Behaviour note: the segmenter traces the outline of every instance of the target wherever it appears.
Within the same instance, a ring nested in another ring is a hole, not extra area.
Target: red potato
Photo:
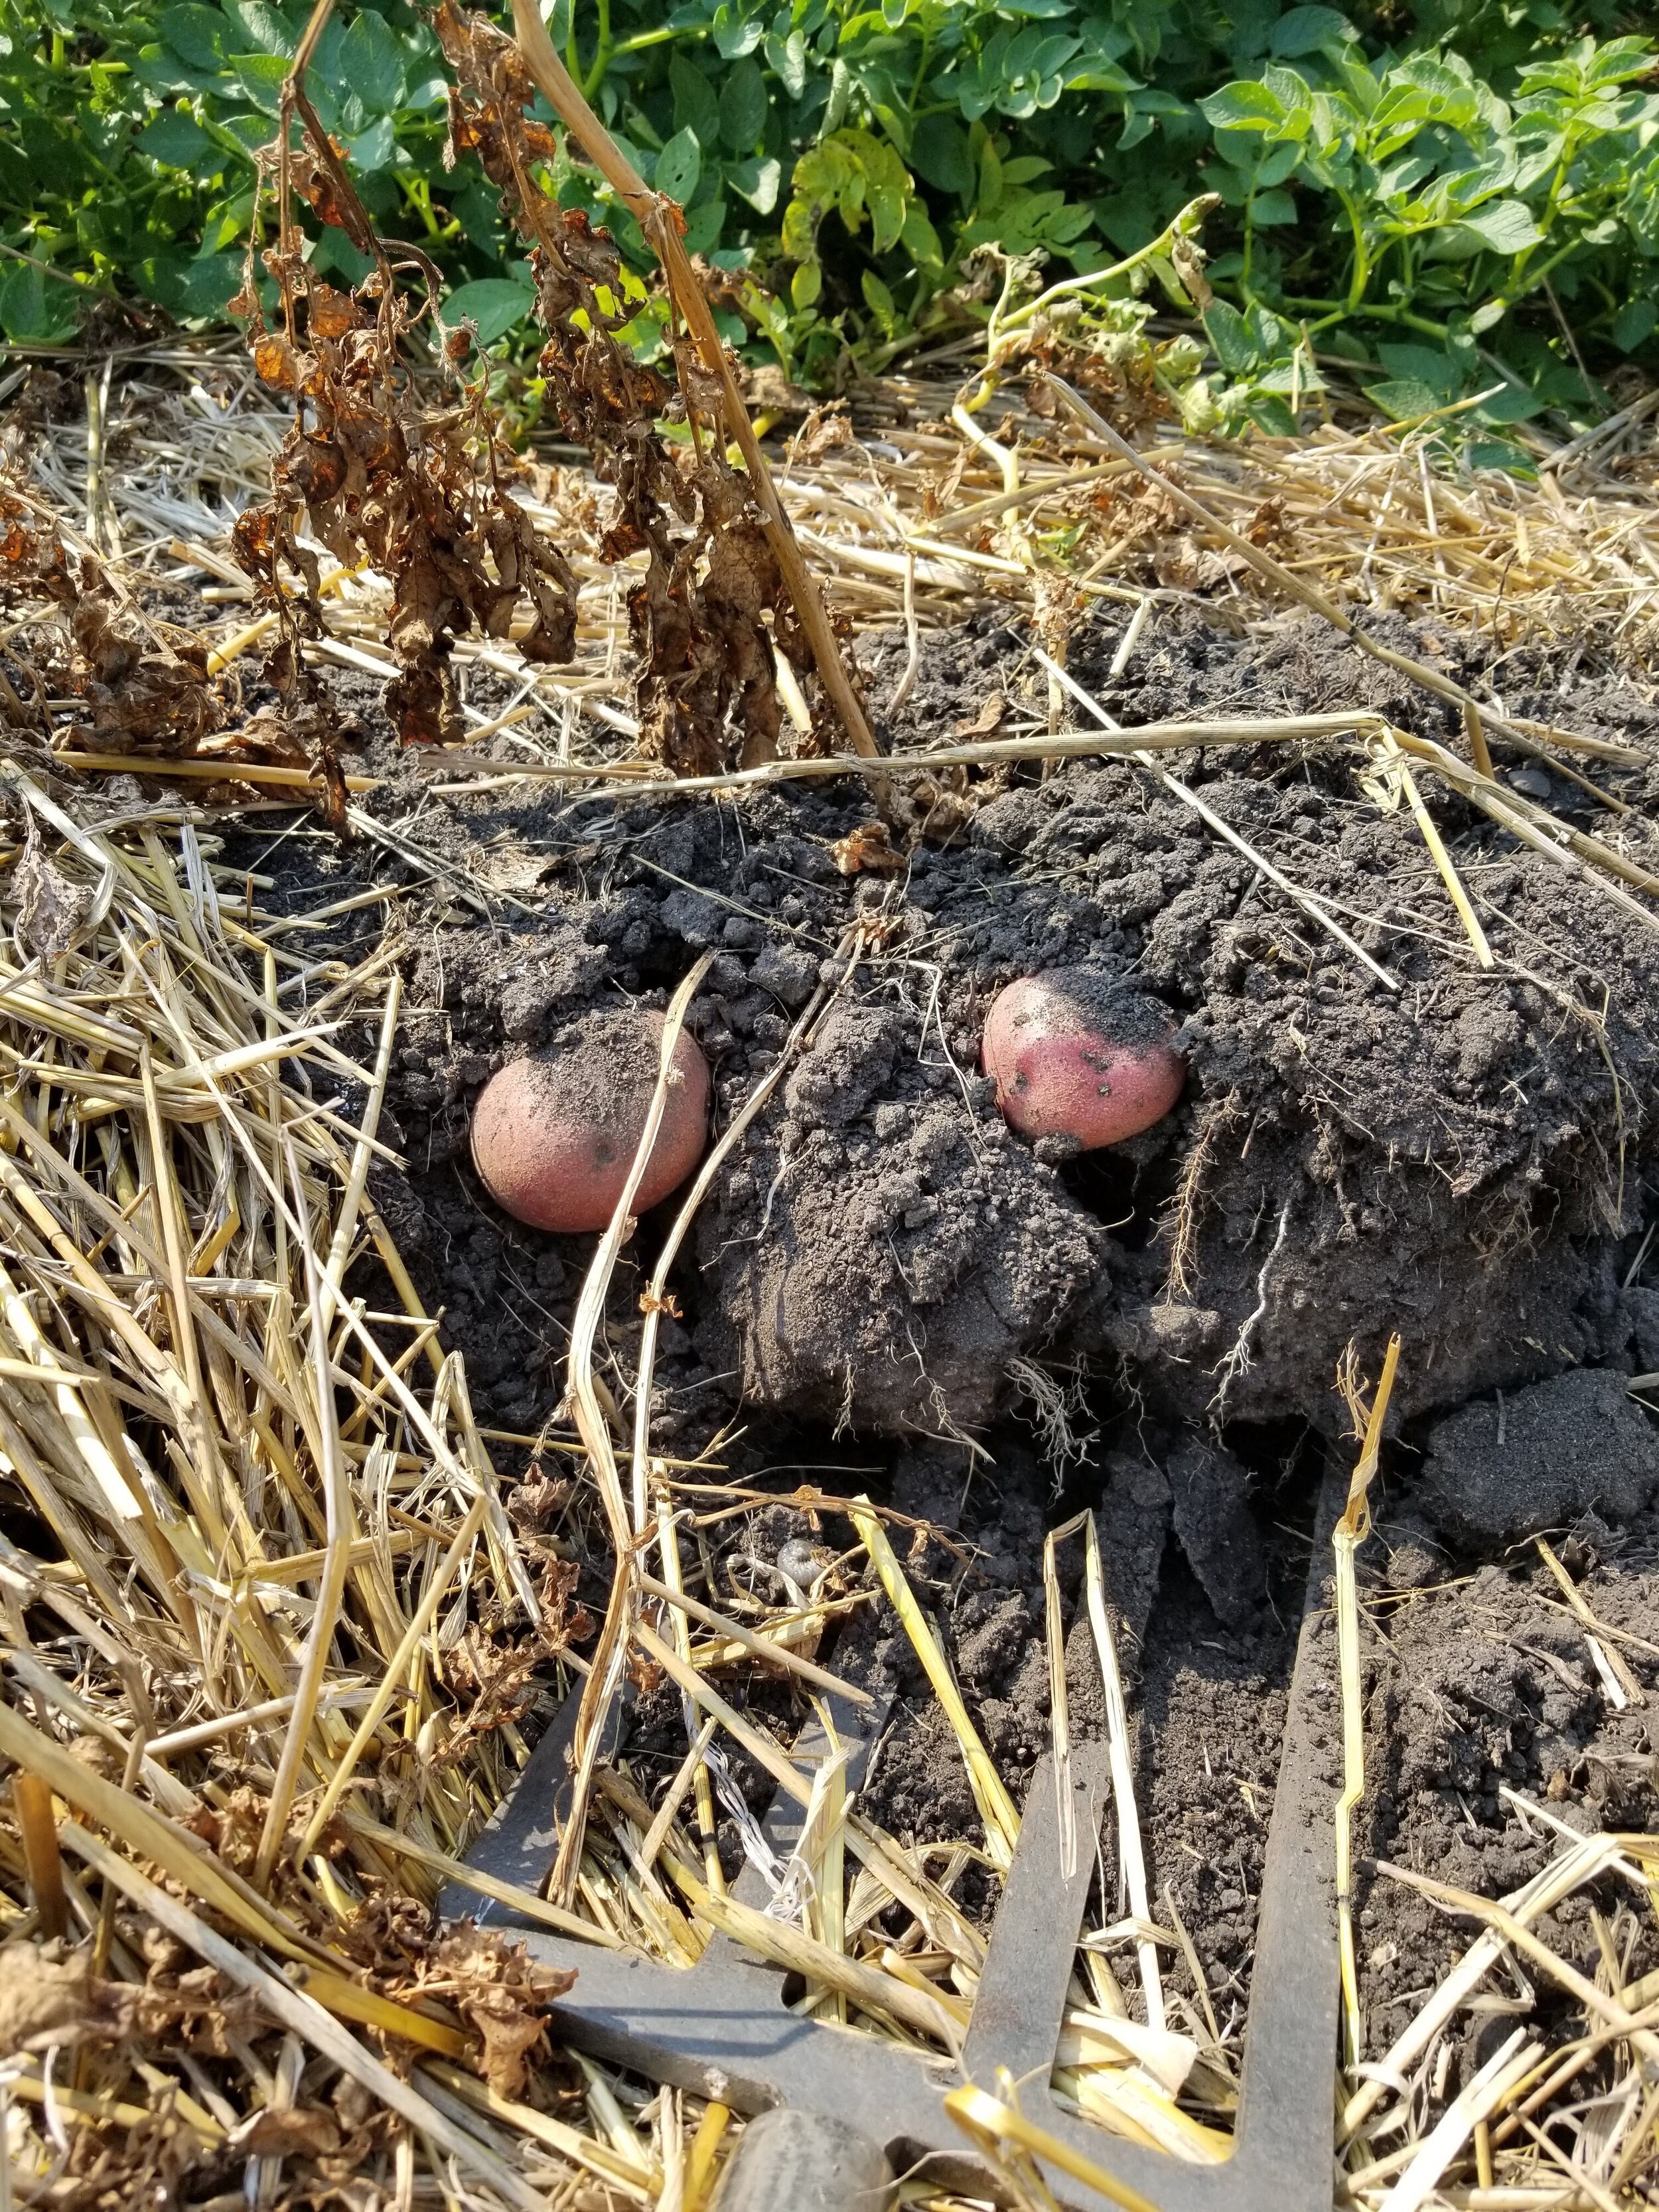
[[[565,1234],[603,1230],[611,1219],[643,1132],[657,1076],[664,1020],[660,1012],[624,1011],[589,1015],[556,1053],[508,1063],[486,1085],[475,1110],[471,1137],[474,1162],[488,1191],[505,1211],[528,1225]],[[673,1065],[682,1079],[669,1088],[665,1114],[632,1209],[638,1214],[661,1201],[690,1174],[702,1157],[707,1138],[710,1085],[708,1066],[695,1041],[683,1030],[674,1047]]]
[[[1143,999],[1109,1000],[1091,976],[1059,971],[1019,980],[1000,993],[988,1016],[981,1047],[982,1067],[996,1081],[998,1106],[1012,1126],[1028,1137],[1066,1136],[1087,1151],[1116,1144],[1153,1125],[1174,1107],[1184,1086],[1186,1068],[1155,1012]]]

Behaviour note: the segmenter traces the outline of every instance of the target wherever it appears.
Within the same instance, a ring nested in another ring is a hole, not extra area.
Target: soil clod
[[[1266,1560],[1260,1536],[1248,1502],[1248,1472],[1233,1455],[1195,1436],[1183,1440],[1168,1457],[1167,1468],[1175,1529],[1188,1559],[1218,1619],[1227,1627],[1237,1627],[1250,1619],[1267,1594]]]
[[[1477,1548],[1571,1525],[1590,1512],[1616,1522],[1627,1521],[1648,1504],[1659,1484],[1659,1442],[1647,1417],[1630,1399],[1626,1375],[1609,1369],[1582,1368],[1514,1393],[1468,1403],[1433,1425],[1419,1492],[1422,1506],[1437,1529]]]

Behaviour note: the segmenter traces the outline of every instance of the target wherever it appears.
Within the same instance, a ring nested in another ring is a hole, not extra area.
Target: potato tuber
[[[471,1136],[473,1159],[487,1190],[504,1210],[531,1226],[568,1234],[603,1230],[611,1219],[643,1132],[657,1074],[664,1018],[659,1013],[626,1010],[586,1016],[551,1053],[520,1060],[503,1067],[486,1086],[475,1109]],[[641,1213],[662,1200],[693,1171],[705,1147],[710,1089],[708,1066],[695,1041],[683,1030],[675,1045],[672,1065],[680,1079],[670,1085],[664,1116],[632,1209]]]
[[[1000,993],[988,1016],[981,1048],[983,1071],[997,1083],[997,1104],[1012,1126],[1027,1137],[1070,1137],[1084,1150],[1119,1143],[1156,1123],[1175,1106],[1185,1083],[1186,1066],[1170,1042],[1168,1021],[1157,1004],[1136,994],[1112,991],[1086,970],[1060,970],[1018,980]]]

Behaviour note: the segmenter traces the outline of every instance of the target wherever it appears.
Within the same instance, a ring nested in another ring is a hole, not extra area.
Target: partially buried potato
[[[528,1225],[566,1234],[603,1230],[612,1218],[645,1127],[659,1066],[664,1018],[658,1012],[623,1010],[590,1014],[571,1026],[551,1051],[507,1064],[487,1085],[475,1109],[471,1138],[475,1164],[490,1195],[508,1212]],[[659,1203],[688,1177],[701,1159],[706,1144],[710,1087],[708,1067],[695,1041],[683,1030],[675,1044],[672,1065],[681,1079],[669,1088],[664,1116],[632,1209],[637,1214]]]
[[[998,1106],[1013,1127],[1030,1138],[1069,1137],[1085,1151],[1116,1144],[1153,1125],[1174,1107],[1184,1086],[1186,1066],[1171,1042],[1168,1019],[1157,1003],[1132,993],[1115,991],[1086,970],[1058,970],[1018,980],[999,994],[988,1017],[981,1047],[983,1071],[996,1081]]]

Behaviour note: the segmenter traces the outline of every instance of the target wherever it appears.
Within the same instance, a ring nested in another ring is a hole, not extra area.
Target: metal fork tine
[[[1075,2154],[1170,2212],[1331,2212],[1334,2178],[1329,2110],[1335,2051],[1337,1987],[1332,1903],[1334,1693],[1317,1644],[1328,1538],[1346,1481],[1334,1467],[1322,1497],[1263,1881],[1258,1948],[1234,2156],[1220,2166],[1193,2166],[1105,2134],[1055,2104],[1048,2083],[1110,1786],[1103,1745],[1073,1744],[1077,1865],[1065,1875],[1052,1764],[1046,1754],[1034,1768],[1018,1847],[992,1932],[960,2068],[861,2032],[797,2015],[783,2004],[784,1977],[732,1942],[716,1936],[695,1967],[678,1970],[524,1924],[518,1930],[534,1955],[579,1971],[574,1992],[553,2008],[552,2031],[574,2046],[754,2114],[781,2104],[801,2114],[850,2117],[893,2166],[981,2197],[998,2189],[945,2112],[944,2094],[965,2079],[994,2091],[1001,2069],[1018,2083],[1024,2113]],[[552,1861],[576,1705],[568,1701],[470,1856],[474,1866],[538,1891]],[[888,1705],[873,1712],[832,1707],[836,1733],[854,1746],[848,1784],[861,1784]],[[786,1858],[799,1832],[800,1809],[779,1793],[763,1825],[774,1850]],[[441,1900],[441,1911],[512,1926],[512,1913],[453,1885]],[[1114,2201],[1052,2167],[1045,2174],[1059,2203],[1098,2212]],[[738,1893],[763,1905],[764,1883],[747,1870]],[[816,1722],[798,1744],[804,1755],[825,1746]]]

